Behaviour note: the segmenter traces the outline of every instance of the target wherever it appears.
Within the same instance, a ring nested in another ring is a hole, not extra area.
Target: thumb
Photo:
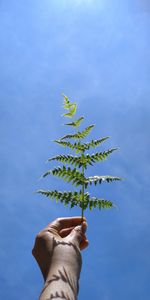
[[[72,241],[73,242],[79,246],[81,241],[82,241],[84,235],[86,231],[87,225],[87,223],[85,222],[83,222],[82,225],[79,225],[74,228],[71,232],[69,236]]]

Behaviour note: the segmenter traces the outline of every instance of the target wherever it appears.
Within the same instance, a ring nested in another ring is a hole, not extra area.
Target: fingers
[[[69,240],[76,244],[81,250],[87,247],[88,245],[88,241],[85,235],[85,234],[87,227],[87,223],[84,221],[82,225],[79,225],[74,228],[68,236]]]
[[[89,243],[85,234],[83,232],[82,237],[82,239],[79,244],[80,251],[81,250],[82,250],[86,248],[89,244]],[[72,228],[62,229],[59,234],[59,235],[63,238],[67,237],[69,234],[70,236],[70,234],[75,227],[70,227]],[[87,225],[86,223],[86,227],[87,229]]]
[[[62,229],[59,233],[59,235],[63,238],[69,235],[74,228],[75,227],[69,227],[71,228]]]
[[[67,237],[70,241],[74,242],[80,249],[81,250],[85,249],[88,245],[89,243],[85,235],[85,234],[87,227],[86,219],[85,216],[82,220],[82,217],[70,217],[66,218],[59,218],[54,221],[53,222],[48,224],[44,230],[48,231],[54,235],[52,236],[55,236],[63,238]]]
[[[84,235],[79,245],[80,249],[81,250],[85,249],[89,244],[89,242],[86,237],[85,235]]]
[[[45,229],[53,229],[58,233],[63,229],[65,229],[77,226],[81,224],[81,223],[87,219],[83,218],[82,220],[82,217],[69,217],[67,218],[59,218],[54,221],[53,222],[48,224]]]

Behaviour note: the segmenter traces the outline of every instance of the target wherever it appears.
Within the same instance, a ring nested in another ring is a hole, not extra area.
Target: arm
[[[34,247],[32,252],[38,263],[43,275],[45,283],[44,282],[44,287],[41,293],[39,300],[63,299],[70,300],[76,300],[78,291],[78,284],[81,268],[82,261],[81,256],[80,250],[84,249],[88,244],[85,234],[86,229],[87,225],[84,218],[82,225],[81,224],[82,220],[81,217],[75,217],[73,218],[60,218],[51,223],[43,230],[37,235]]]

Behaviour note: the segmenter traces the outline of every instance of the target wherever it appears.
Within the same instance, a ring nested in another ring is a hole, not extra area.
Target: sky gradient
[[[110,210],[87,212],[89,248],[83,252],[83,266],[80,283],[80,291],[78,299],[123,300],[150,300],[150,217],[149,183],[150,173],[149,155],[150,143],[149,135],[150,129],[150,55],[150,5],[148,0],[105,0],[45,0],[41,1],[37,0],[0,0],[0,7],[0,119],[1,145],[0,149],[1,165],[0,169],[1,175],[0,246],[0,299],[38,299],[43,283],[41,274],[31,254],[35,236],[47,223],[58,217],[80,215],[80,209],[71,210],[35,193],[38,188],[67,187],[60,180],[50,177],[46,180],[39,180],[42,173],[52,166],[44,164],[47,158],[58,153],[63,153],[63,149],[51,142],[67,133],[62,118],[62,92],[69,96],[71,101],[77,102],[79,114],[85,116],[84,125],[96,124],[90,136],[95,139],[105,136],[111,136],[110,140],[103,145],[103,150],[116,146],[120,149],[106,161],[88,170],[91,175],[106,174],[121,176],[126,180],[120,183],[108,184],[91,189],[92,194],[114,201],[118,208]]]

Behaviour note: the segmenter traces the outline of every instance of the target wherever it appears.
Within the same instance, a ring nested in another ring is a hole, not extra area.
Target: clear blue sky
[[[105,162],[97,165],[90,171],[92,175],[107,174],[122,176],[126,179],[121,183],[105,184],[92,190],[92,194],[113,200],[118,205],[118,209],[87,212],[89,247],[83,254],[83,267],[81,276],[79,300],[87,299],[116,300],[150,300],[150,211],[149,186],[150,170],[149,157],[150,141],[149,137],[150,125],[150,5],[148,0],[52,0],[0,0],[0,119],[1,143],[0,151],[1,165],[1,180],[0,197],[1,201],[0,218],[0,298],[15,300],[37,299],[43,283],[39,269],[31,255],[31,251],[36,233],[52,220],[60,216],[71,216],[81,214],[78,209],[70,210],[33,192],[38,188],[65,187],[61,182],[52,177],[47,180],[39,180],[40,175],[51,166],[45,164],[46,159],[54,154],[63,152],[63,148],[54,145],[51,141],[62,136],[66,131],[61,117],[62,109],[62,91],[78,104],[79,114],[85,116],[85,125],[96,124],[91,136],[95,138],[110,135],[111,139],[103,145],[103,149],[119,146],[119,151],[115,153]]]

